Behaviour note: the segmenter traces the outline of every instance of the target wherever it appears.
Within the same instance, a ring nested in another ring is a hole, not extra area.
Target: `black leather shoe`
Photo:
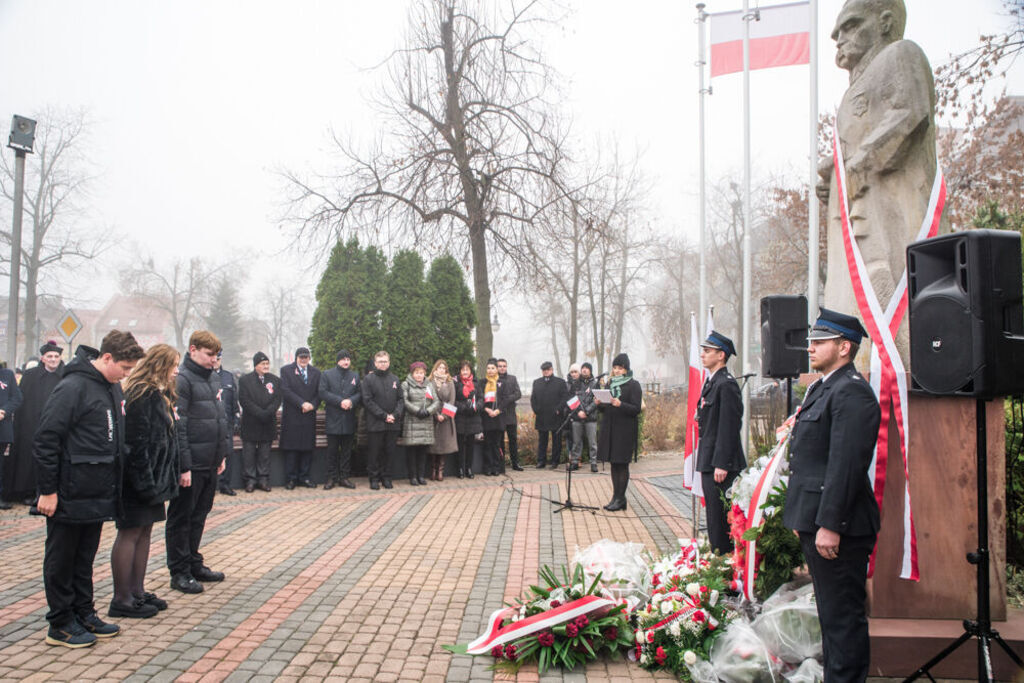
[[[219,488],[219,492],[224,495],[233,496],[237,495],[233,489],[229,487],[223,487]]]
[[[465,473],[464,469],[459,469],[457,474],[457,478],[462,479],[465,477]]]
[[[515,471],[524,471],[524,469],[517,463],[513,463],[511,468]]]
[[[420,486],[425,486],[427,483],[425,479],[421,477],[417,477],[417,481]]]
[[[382,486],[386,489],[392,489],[393,487],[392,481],[389,479],[386,479],[382,480]]]
[[[409,477],[409,482],[411,486],[418,486],[420,485],[418,479],[415,477]]]
[[[111,602],[108,611],[108,616],[112,617],[135,618],[149,618],[156,615],[159,611],[155,606],[148,604],[143,599],[135,599],[133,602],[127,605]]]
[[[560,464],[558,463],[554,463],[548,468],[551,470],[557,470],[560,468]]]
[[[11,503],[4,501],[0,501],[0,510],[9,510],[13,508],[13,506]]]
[[[170,585],[172,589],[189,594],[195,594],[203,592],[204,588],[191,574],[185,573],[180,574],[176,574],[171,577]]]
[[[351,489],[355,489],[356,485],[348,479],[339,480],[338,485],[344,488]]]
[[[154,606],[160,611],[166,610],[168,606],[168,603],[153,593],[149,592],[144,592],[141,598],[146,604]],[[137,595],[135,597],[140,598]]]
[[[191,574],[193,578],[201,582],[219,582],[224,580],[225,576],[223,572],[215,571],[205,566],[192,570]]]
[[[627,508],[627,504],[625,498],[621,498],[619,499],[614,499],[608,504],[604,506],[604,509],[608,511],[616,511],[623,510]]]
[[[272,490],[270,485],[268,484],[264,484],[259,487],[265,492],[269,492]]]
[[[593,474],[594,473],[598,472],[598,466],[596,462],[592,462],[591,465],[590,470]]]
[[[473,469],[467,469],[465,473],[466,477],[470,479],[474,478],[474,474],[472,470]]]
[[[303,485],[307,488],[316,488],[316,484],[310,480],[308,479],[303,481]]]
[[[327,481],[323,487],[324,490],[330,490],[334,488],[335,484],[335,483],[331,481]]]
[[[253,492],[255,488],[253,484],[246,484],[245,489],[246,493],[251,493]]]
[[[294,481],[288,481],[285,488],[288,490],[293,490],[296,486],[296,482]]]
[[[545,469],[546,467],[546,463],[542,462],[538,462],[537,466],[536,464],[536,469]]]
[[[379,490],[380,488],[380,482],[376,480],[371,480],[370,483],[370,488],[373,490]]]

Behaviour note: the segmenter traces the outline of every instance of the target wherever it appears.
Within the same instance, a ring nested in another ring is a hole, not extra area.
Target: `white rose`
[[[678,620],[671,622],[669,628],[669,632],[673,637],[678,638],[681,634],[681,629],[680,624]]]
[[[683,660],[687,665],[692,666],[697,663],[697,657],[695,653],[691,650],[687,650],[683,656]]]
[[[686,591],[690,596],[696,596],[700,591],[700,587],[698,583],[694,582],[687,584]]]
[[[663,602],[660,606],[660,610],[663,615],[668,615],[673,611],[671,602]]]
[[[643,666],[644,665],[648,663],[649,659],[648,655],[646,653],[642,653],[640,657],[640,662]]]
[[[659,594],[654,595],[651,601],[651,604],[657,606],[663,599],[663,595],[659,593]]]

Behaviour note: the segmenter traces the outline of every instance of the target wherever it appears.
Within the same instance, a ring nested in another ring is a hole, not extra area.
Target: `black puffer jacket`
[[[122,486],[122,498],[126,507],[141,507],[167,501],[175,497],[178,492],[179,468],[177,441],[174,420],[163,396],[155,389],[148,389],[141,396],[127,404],[125,420],[126,453]]]
[[[574,395],[580,400],[580,406],[572,411],[572,420],[575,422],[596,422],[598,413],[593,394],[593,389],[598,388],[596,379],[592,377],[585,379],[582,375],[575,380],[570,379],[568,382],[568,388],[570,395]],[[579,417],[579,411],[583,411],[586,415],[585,420]]]
[[[118,507],[121,464],[124,448],[124,403],[120,385],[109,383],[91,363],[100,356],[96,349],[80,345],[74,358],[65,369],[64,376],[46,401],[33,444],[40,495],[58,494],[58,506],[52,519],[67,523],[93,523],[114,519]]]
[[[181,472],[216,469],[231,450],[224,407],[220,400],[221,384],[220,378],[211,369],[202,367],[186,355],[177,378],[177,405],[178,419],[177,431]]]

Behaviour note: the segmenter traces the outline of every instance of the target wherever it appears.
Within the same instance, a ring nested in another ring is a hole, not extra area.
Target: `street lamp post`
[[[17,342],[20,287],[20,274],[25,160],[27,154],[33,151],[36,121],[15,114],[13,118],[8,147],[15,151],[14,198],[11,246],[9,304],[7,330],[8,338],[8,361],[11,367],[16,367]]]

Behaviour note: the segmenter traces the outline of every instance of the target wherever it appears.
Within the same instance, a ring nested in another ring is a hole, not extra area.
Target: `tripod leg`
[[[1020,668],[1024,668],[1024,662],[1008,645],[996,631],[992,631],[991,639],[1000,645],[1014,663]]]
[[[917,679],[922,676],[927,676],[931,682],[935,680],[929,672],[931,668],[944,659],[961,645],[969,640],[973,635],[968,632],[964,632],[957,640],[952,643],[921,667],[913,674],[905,679],[903,683],[909,683]]]

